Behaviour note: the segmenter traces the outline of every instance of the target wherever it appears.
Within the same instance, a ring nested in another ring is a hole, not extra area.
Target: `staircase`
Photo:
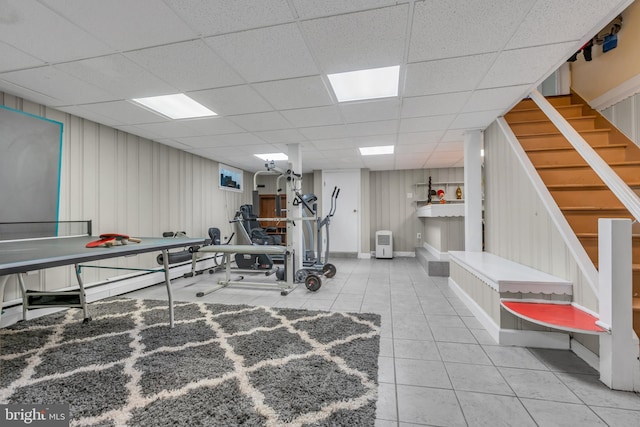
[[[532,100],[526,99],[513,108],[505,117],[537,171],[596,267],[598,266],[598,218],[629,218],[633,220],[632,216],[615,196]],[[640,149],[576,94],[562,96],[546,98],[591,146],[634,191],[639,194],[640,186]],[[636,334],[640,337],[640,224],[632,224],[633,290],[633,325]]]

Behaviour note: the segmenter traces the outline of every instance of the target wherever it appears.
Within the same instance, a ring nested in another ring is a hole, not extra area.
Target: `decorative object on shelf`
[[[456,199],[461,200],[462,198],[462,191],[459,185],[456,190]]]
[[[427,200],[427,205],[431,204],[432,202],[431,195],[432,197],[432,190],[431,185],[432,179],[430,175],[429,177],[428,183]]]
[[[445,197],[445,193],[444,190],[440,189],[437,192],[437,194],[440,200],[441,205],[442,204],[446,203]]]

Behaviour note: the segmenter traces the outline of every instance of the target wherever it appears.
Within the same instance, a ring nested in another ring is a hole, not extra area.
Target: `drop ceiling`
[[[320,169],[354,169],[391,170],[463,166],[463,132],[485,128],[566,61],[582,44],[627,6],[631,0],[493,0],[489,1],[295,0],[0,0],[0,91],[248,171],[262,170],[264,163],[252,154],[287,151],[290,144],[300,144],[305,172]],[[400,85],[398,97],[338,104],[326,74],[400,65]],[[217,117],[189,120],[170,120],[132,104],[129,99],[183,92],[218,113]],[[358,146],[395,145],[394,155],[361,157]]]

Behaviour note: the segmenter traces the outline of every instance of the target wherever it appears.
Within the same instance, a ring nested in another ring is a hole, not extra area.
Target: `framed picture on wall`
[[[223,190],[242,192],[243,190],[243,173],[241,170],[219,163],[219,188]]]

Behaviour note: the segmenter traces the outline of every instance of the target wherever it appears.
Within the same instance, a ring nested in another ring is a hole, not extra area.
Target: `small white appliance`
[[[388,230],[381,230],[376,232],[375,236],[376,258],[393,258],[393,241],[392,232]]]

